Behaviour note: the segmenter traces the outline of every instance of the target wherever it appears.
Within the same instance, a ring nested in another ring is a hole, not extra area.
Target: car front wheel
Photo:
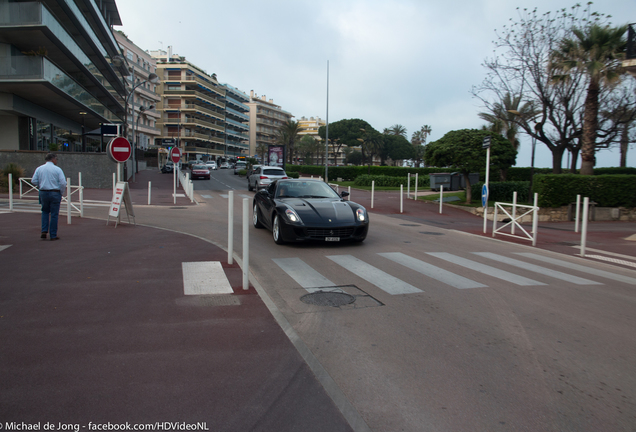
[[[253,191],[253,188],[249,180],[248,181],[248,191]]]
[[[272,227],[272,230],[273,238],[276,244],[281,245],[285,243],[282,239],[280,221],[279,215],[275,215]]]

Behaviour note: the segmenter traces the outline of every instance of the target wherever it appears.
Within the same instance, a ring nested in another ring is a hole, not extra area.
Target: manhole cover
[[[171,209],[187,209],[187,207],[168,207]]]
[[[419,224],[399,224],[402,226],[407,226],[411,227],[420,226]]]
[[[444,235],[444,233],[434,232],[420,232],[421,234],[430,235]]]
[[[332,292],[319,291],[304,295],[299,299],[306,304],[321,306],[325,306],[338,307],[350,304],[356,301],[354,296],[345,293],[337,292]]]

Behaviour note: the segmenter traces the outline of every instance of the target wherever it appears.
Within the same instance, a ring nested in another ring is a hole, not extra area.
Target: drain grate
[[[406,226],[411,227],[422,226],[419,224],[400,224],[400,226]]]
[[[444,235],[444,233],[434,232],[429,232],[423,231],[425,232],[420,232],[421,234],[430,235]]]
[[[168,207],[171,209],[187,209],[187,207]]]
[[[350,304],[355,302],[356,298],[349,294],[339,292],[320,291],[304,295],[299,299],[306,304],[321,306],[325,306],[338,307]]]

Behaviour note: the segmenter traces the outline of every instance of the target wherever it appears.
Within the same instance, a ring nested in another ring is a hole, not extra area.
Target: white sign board
[[[122,203],[125,205],[128,216],[133,216],[134,219],[134,213],[130,193],[127,182],[117,182],[113,196],[111,202],[109,213],[109,219],[111,216],[119,219]]]

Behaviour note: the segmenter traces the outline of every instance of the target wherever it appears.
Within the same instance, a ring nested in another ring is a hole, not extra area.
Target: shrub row
[[[574,174],[563,174],[557,175],[551,174],[549,175],[535,175],[533,187],[534,191],[539,194],[539,205],[543,207],[556,207],[563,206],[576,201],[576,196],[587,197],[601,207],[636,207],[636,175],[606,175],[582,176]]]
[[[524,203],[528,202],[530,182],[528,181],[513,181],[511,182],[489,182],[489,200],[493,201],[511,203],[513,199],[514,192],[517,191],[517,203]],[[481,193],[484,183],[485,182],[480,182],[474,185],[471,185],[472,201],[481,201]]]
[[[439,173],[448,172],[448,169],[438,168],[413,168],[382,166],[371,166],[369,171],[369,167],[365,166],[330,166],[328,171],[329,175],[329,179],[334,179],[339,178],[352,181],[361,175],[381,175],[395,177],[407,177],[409,173],[413,176],[417,173],[421,177],[427,177],[431,173]],[[303,175],[325,176],[325,166],[297,165],[288,165],[284,166],[287,173],[293,172],[297,172]]]
[[[406,177],[395,177],[384,175],[369,175],[366,174],[358,176],[353,183],[358,186],[371,186],[373,180],[375,182],[375,186],[390,187],[398,187],[401,185],[407,186],[408,181]],[[418,187],[429,187],[430,185],[429,177],[426,175],[418,177]],[[415,176],[411,176],[410,183],[411,188],[415,186]]]

